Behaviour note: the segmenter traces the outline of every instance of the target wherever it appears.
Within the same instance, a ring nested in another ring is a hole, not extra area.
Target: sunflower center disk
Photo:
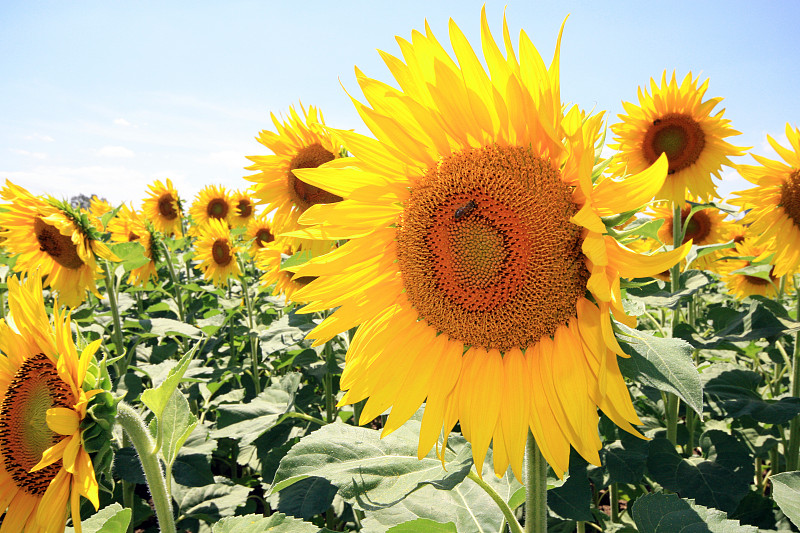
[[[696,162],[702,153],[705,143],[705,135],[700,125],[689,116],[682,114],[668,114],[654,121],[652,126],[648,129],[643,142],[643,151],[646,158],[652,165],[662,153],[666,153],[668,160],[668,170],[670,174],[681,170],[690,166]]]
[[[516,346],[523,349],[554,333],[557,327],[575,316],[577,299],[585,294],[589,274],[581,250],[581,228],[568,221],[577,211],[570,189],[549,163],[525,148],[489,146],[460,152],[443,159],[414,186],[397,232],[399,266],[408,298],[419,314],[441,332],[466,344],[506,350]]]
[[[708,216],[702,210],[694,213],[686,226],[685,234],[682,243],[683,244],[687,242],[691,239],[696,245],[704,244],[711,231],[712,222]],[[681,219],[685,222],[689,212],[688,209]]]
[[[217,240],[213,243],[211,252],[213,259],[216,264],[222,267],[227,266],[232,261],[232,257],[230,247],[226,240]]]
[[[178,215],[173,203],[174,200],[171,194],[167,194],[162,196],[158,199],[158,209],[161,216],[168,220],[174,220]]]
[[[781,188],[781,196],[779,205],[792,220],[796,226],[800,227],[800,170],[795,170],[784,183]]]
[[[229,209],[228,204],[225,200],[218,198],[213,198],[208,204],[207,209],[207,213],[209,217],[218,219],[222,219],[226,217]]]
[[[253,211],[253,207],[249,200],[240,200],[237,205],[238,215],[243,218],[249,217]]]
[[[0,448],[6,469],[18,486],[33,495],[42,496],[60,468],[59,461],[32,474],[28,471],[41,460],[44,451],[58,442],[62,438],[47,427],[46,418],[47,410],[54,407],[71,407],[69,401],[71,394],[66,384],[59,378],[55,368],[45,355],[39,354],[24,362],[14,375],[5,397],[0,405]]]
[[[269,243],[274,241],[274,237],[270,231],[266,229],[262,228],[263,229],[259,229],[256,235],[256,239],[258,246],[263,247]]]
[[[57,228],[45,222],[40,218],[36,218],[34,222],[34,231],[40,246],[41,251],[48,253],[52,259],[62,266],[74,270],[82,267],[84,263],[78,254],[76,245],[72,241],[71,237],[61,234]]]
[[[319,143],[315,143],[299,150],[290,162],[288,177],[290,191],[294,192],[294,202],[304,210],[315,204],[322,204],[338,202],[343,200],[343,198],[315,186],[306,183],[297,178],[292,170],[307,168],[315,168],[334,159],[335,155],[326,149]]]

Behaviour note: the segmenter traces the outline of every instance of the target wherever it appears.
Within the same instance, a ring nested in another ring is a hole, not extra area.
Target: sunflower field
[[[391,85],[356,71],[364,101],[352,100],[371,136],[327,125],[319,108],[301,105],[278,113],[257,138],[265,151],[241,156],[247,172],[237,192],[211,183],[189,200],[165,177],[127,203],[113,206],[96,197],[82,207],[5,182],[0,198],[0,532],[135,532],[292,533],[346,531],[370,533],[608,532],[633,533],[799,531],[800,501],[800,129],[786,124],[787,145],[768,139],[781,161],[732,144],[737,134],[702,78],[659,72],[616,120],[561,102],[558,40],[549,66],[524,32],[515,46],[505,22],[496,40],[482,12],[480,44],[474,47],[451,20],[448,53],[428,28],[399,43],[402,57],[380,53],[394,79]],[[716,187],[723,167],[732,167],[754,187],[720,199]],[[736,165],[730,158],[748,154],[756,164]]]

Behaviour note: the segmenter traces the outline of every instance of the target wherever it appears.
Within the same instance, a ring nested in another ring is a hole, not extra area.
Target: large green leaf
[[[197,425],[198,420],[191,411],[188,401],[182,393],[176,389],[165,407],[159,420],[163,440],[161,450],[169,472],[181,447]]]
[[[176,320],[165,318],[139,319],[139,323],[145,331],[152,335],[154,335],[160,339],[167,336],[181,336],[193,338],[197,338],[201,336],[202,332],[197,328],[189,324]]]
[[[141,267],[150,262],[150,259],[144,255],[145,250],[141,243],[137,241],[128,242],[112,244],[109,248],[121,261],[126,271]]]
[[[569,476],[561,486],[553,488],[547,491],[547,503],[550,510],[561,518],[570,520],[589,521],[593,519],[590,507],[592,502],[592,492],[587,474],[587,462],[573,450],[570,457],[569,466]]]
[[[703,390],[699,374],[692,359],[693,347],[681,339],[657,337],[651,333],[632,329],[622,324],[617,324],[623,335],[618,338],[623,348],[628,347],[626,351],[632,357],[617,359],[622,374],[632,380],[641,382],[662,391],[674,393],[702,417]]]
[[[387,531],[387,533],[418,533],[422,532],[429,533],[458,533],[456,526],[453,522],[441,523],[428,519],[420,518],[391,527]]]
[[[773,489],[773,498],[785,515],[792,521],[795,526],[800,527],[800,472],[794,471],[774,475],[770,477]]]
[[[245,504],[250,489],[244,486],[233,483],[230,479],[215,475],[214,484],[190,489],[182,493],[179,502],[179,508],[182,515],[214,523],[224,517],[232,516],[235,512],[236,508]]]
[[[131,510],[124,508],[118,503],[114,503],[102,509],[89,518],[81,522],[82,533],[126,533],[131,519]],[[67,527],[64,533],[73,533],[76,531],[71,527]]]
[[[644,475],[648,456],[648,442],[637,438],[631,438],[612,442],[604,446],[600,451],[601,462],[608,473],[607,483],[620,483],[639,484]]]
[[[197,343],[193,348],[187,351],[181,358],[177,365],[171,368],[166,379],[158,386],[152,389],[145,390],[141,395],[142,402],[154,413],[157,418],[160,418],[165,408],[173,393],[182,379],[198,347]]]
[[[444,467],[433,451],[420,461],[417,457],[417,450],[420,421],[410,420],[399,429],[382,440],[379,431],[337,423],[330,424],[306,436],[288,452],[281,462],[270,492],[279,491],[301,480],[312,476],[323,477],[338,487],[340,493],[345,500],[364,510],[372,510],[392,506],[414,491],[427,484],[446,489],[451,488],[463,480],[472,464],[470,447],[463,447],[458,455],[448,450]]]
[[[757,533],[757,528],[743,525],[733,520],[729,520],[723,512],[705,507],[690,500],[684,500],[673,494],[651,493],[638,498],[634,503],[632,509],[632,516],[640,533],[753,533]]]
[[[293,484],[278,492],[273,498],[277,499],[277,506],[270,501],[271,506],[280,512],[298,518],[306,520],[312,519],[315,515],[323,513],[330,508],[338,489],[326,479],[319,477],[308,477]]]
[[[285,515],[280,513],[275,513],[268,517],[260,515],[249,515],[225,518],[216,523],[212,528],[212,533],[316,533],[320,532],[320,528],[314,525]]]
[[[266,354],[270,354],[279,350],[283,350],[296,344],[305,338],[306,333],[315,327],[315,324],[309,321],[307,317],[303,316],[299,316],[294,313],[287,313],[282,317],[273,321],[266,330],[259,334],[261,349]]]
[[[698,270],[688,270],[680,274],[680,285],[681,289],[676,293],[672,293],[668,291],[663,283],[649,283],[627,289],[627,296],[641,303],[654,307],[664,307],[673,309],[682,301],[706,286],[710,281],[707,275]]]

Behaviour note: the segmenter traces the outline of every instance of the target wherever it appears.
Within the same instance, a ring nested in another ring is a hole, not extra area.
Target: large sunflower
[[[83,447],[81,425],[85,417],[89,400],[101,390],[84,391],[83,386],[90,360],[100,344],[99,340],[92,343],[79,354],[72,339],[69,313],[59,313],[56,303],[51,326],[43,304],[41,280],[34,275],[21,283],[16,277],[9,280],[9,306],[13,321],[0,320],[0,441],[0,513],[5,511],[0,532],[64,532],[66,517],[71,514],[76,531],[80,531],[79,497],[84,496],[98,509],[98,486],[90,456]]]
[[[699,78],[693,79],[690,72],[678,86],[674,72],[669,83],[664,71],[660,87],[651,78],[651,94],[639,88],[639,105],[623,102],[627,115],[618,115],[622,122],[610,126],[618,144],[609,146],[619,151],[609,167],[615,177],[640,172],[655,162],[662,153],[667,155],[669,162],[668,177],[655,197],[682,204],[688,188],[690,195],[706,201],[716,197],[716,186],[710,176],[720,177],[722,165],[732,166],[729,156],[743,155],[743,149],[730,144],[723,139],[740,133],[730,127],[728,119],[722,118],[724,109],[712,115],[713,109],[723,98],[703,99],[708,86],[708,80],[698,87]]]
[[[317,345],[357,325],[341,382],[344,405],[368,398],[360,420],[367,421],[392,407],[383,435],[396,430],[426,401],[418,452],[426,456],[442,432],[447,436],[457,422],[470,442],[479,474],[489,445],[493,441],[495,473],[502,475],[510,464],[519,479],[529,427],[548,462],[560,476],[567,470],[570,445],[591,462],[599,465],[598,406],[624,430],[639,435],[631,425],[639,423],[615,358],[623,354],[613,334],[611,317],[633,325],[621,306],[620,277],[641,277],[665,270],[686,255],[689,245],[658,256],[641,256],[621,246],[608,234],[601,218],[641,207],[660,188],[667,174],[666,158],[623,182],[607,179],[593,185],[592,170],[602,116],[587,116],[574,106],[565,115],[560,98],[558,52],[548,69],[528,37],[522,32],[518,61],[504,24],[505,55],[494,42],[483,11],[482,43],[489,76],[459,28],[451,20],[450,37],[459,67],[426,27],[425,35],[414,31],[412,42],[397,38],[406,61],[381,53],[401,90],[357,73],[357,80],[372,108],[355,101],[356,108],[377,139],[342,130],[336,131],[355,156],[330,167],[295,171],[302,180],[344,198],[342,202],[308,208],[299,221],[312,226],[296,235],[350,240],[337,249],[296,268],[298,276],[320,276],[294,295],[308,304],[303,312],[339,308],[309,334]]]
[[[766,249],[765,245],[754,245],[752,239],[748,238],[736,244],[734,257],[729,259],[724,257],[718,261],[718,269],[721,279],[725,284],[729,293],[742,300],[751,295],[760,295],[771,299],[777,295],[780,279],[774,275],[774,265],[767,273],[767,278],[736,272],[739,270],[751,266],[758,259],[762,258]],[[786,283],[786,290],[791,291],[791,283]]]
[[[33,195],[21,187],[7,181],[2,193],[4,211],[0,213],[0,226],[5,229],[4,236],[8,239],[2,244],[11,255],[16,255],[15,270],[22,272],[46,276],[45,286],[50,286],[59,292],[62,303],[74,307],[85,300],[87,288],[100,297],[94,281],[101,276],[95,256],[111,260],[118,260],[99,239],[99,235],[91,224],[87,215],[83,215],[66,205],[51,198],[44,200]]]
[[[223,220],[211,218],[201,227],[195,245],[196,254],[194,258],[200,261],[199,267],[203,272],[205,278],[213,281],[216,286],[227,286],[229,276],[237,276],[241,274],[237,260],[238,247],[234,243],[227,223]]]
[[[135,285],[145,286],[151,278],[158,279],[156,262],[159,252],[155,238],[148,226],[141,217],[124,203],[115,217],[109,222],[108,227],[112,240],[116,242],[138,242],[144,247],[144,255],[149,261],[142,266],[132,269],[129,276],[128,283]]]
[[[157,179],[150,187],[149,196],[143,201],[142,210],[144,217],[151,222],[156,230],[166,235],[175,235],[179,237],[182,235],[182,222],[183,212],[180,199],[170,179],[166,179],[166,184]]]
[[[759,162],[761,166],[738,165],[741,175],[756,186],[754,188],[733,193],[741,197],[730,201],[739,207],[747,212],[741,223],[750,225],[748,230],[751,235],[758,235],[755,244],[767,244],[767,253],[775,253],[775,268],[774,275],[778,277],[796,272],[800,269],[800,129],[793,128],[787,123],[785,132],[792,149],[782,146],[770,136],[767,137],[770,144],[786,163],[753,154],[754,159]]]
[[[301,179],[294,170],[317,167],[341,157],[341,142],[325,128],[322,114],[313,105],[307,109],[301,107],[303,118],[291,106],[288,119],[282,123],[275,115],[271,115],[276,131],[262,130],[256,140],[272,151],[275,155],[259,156],[246,156],[255,164],[245,168],[259,173],[244,178],[255,183],[251,187],[254,197],[267,204],[265,212],[274,212],[273,222],[277,233],[287,232],[297,229],[298,219],[305,210],[314,205],[340,202],[342,197],[315,186]],[[294,238],[290,244],[294,248],[302,248],[316,254],[330,250],[335,242],[300,240]]]

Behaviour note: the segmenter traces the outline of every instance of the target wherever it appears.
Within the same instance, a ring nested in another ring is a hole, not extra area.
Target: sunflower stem
[[[800,415],[792,420],[790,424],[788,449],[786,459],[787,471],[794,471],[798,469],[798,455],[800,452]],[[800,330],[794,335],[794,346],[792,359],[791,396],[796,397],[800,396]],[[796,303],[796,314],[795,319],[800,321],[800,292],[795,293]]]
[[[525,533],[546,533],[547,529],[547,464],[531,432],[529,430],[526,446],[525,476],[526,494],[525,521]]]
[[[483,489],[497,505],[503,514],[511,532],[514,533],[524,533],[522,528],[516,519],[512,510],[502,497],[488,484],[484,480],[479,477],[474,469],[470,469],[467,477]]]
[[[248,335],[250,347],[253,377],[256,395],[260,394],[261,391],[258,348],[255,329],[254,314],[255,314],[252,300],[249,293],[249,288],[244,271],[243,264],[240,258],[236,257],[239,262],[241,274],[239,278],[241,283],[242,291],[244,296],[248,320]]]
[[[326,413],[326,421],[331,424],[335,418],[333,395],[333,377],[331,369],[333,356],[330,342],[326,342],[324,346],[325,359],[326,365],[326,372],[324,376],[324,381]]]
[[[172,256],[168,246],[163,240],[162,244],[165,251],[165,262],[168,268],[173,288],[173,293],[178,309],[179,317],[181,322],[185,322],[185,310],[184,310],[182,297],[176,273],[174,268]]]
[[[104,279],[112,315],[114,325],[114,329],[112,333],[114,340],[116,355],[120,357],[117,367],[118,373],[118,379],[121,379],[127,368],[125,365],[125,353],[123,343],[121,323],[117,300],[116,285],[112,277],[110,266],[108,261],[103,261]]]
[[[130,439],[139,457],[154,505],[159,526],[161,533],[175,533],[176,531],[172,508],[171,499],[168,493],[165,478],[157,454],[153,452],[155,444],[147,429],[141,416],[129,405],[122,400],[117,407],[117,421]]]
[[[609,487],[609,493],[611,517],[611,521],[615,523],[620,523],[619,508],[619,488],[617,483],[611,483]]]
[[[665,404],[665,413],[667,434],[667,438],[675,447],[677,444],[677,427],[679,408],[679,398],[674,393],[668,392],[666,394],[667,400]],[[680,247],[682,243],[684,235],[683,221],[681,212],[683,206],[677,203],[673,203],[673,249]],[[680,280],[681,268],[680,261],[670,268],[670,282],[671,292],[674,294],[680,290]],[[677,303],[672,315],[672,336],[674,337],[680,322],[680,303]]]

